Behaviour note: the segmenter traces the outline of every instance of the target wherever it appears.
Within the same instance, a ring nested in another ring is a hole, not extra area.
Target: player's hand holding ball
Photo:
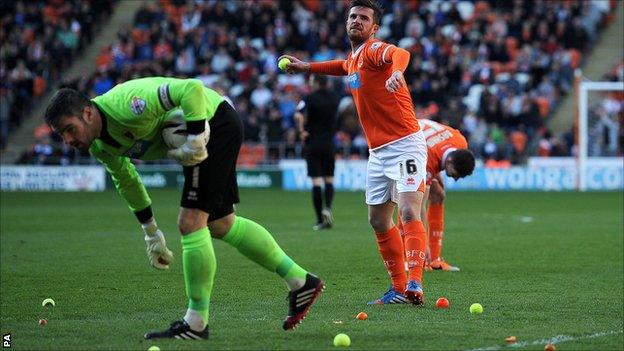
[[[289,59],[284,57],[278,61],[278,68],[283,71],[287,71],[286,70],[288,66],[291,62]]]
[[[402,86],[406,86],[406,84],[405,80],[401,71],[398,70],[393,72],[389,79],[386,81],[385,85],[386,89],[390,92],[397,92]]]
[[[158,269],[168,269],[170,264],[173,260],[173,254],[167,247],[163,232],[156,226],[156,222],[153,218],[148,222],[141,225],[145,234],[146,249],[150,265]]]
[[[197,135],[189,134],[186,138],[186,142],[181,147],[168,151],[168,156],[171,158],[176,160],[184,166],[193,166],[199,164],[208,157],[208,154],[206,146],[208,138],[206,133],[210,132],[206,131]]]
[[[283,55],[278,58],[278,68],[290,74],[297,73],[304,73],[308,72],[310,67],[309,63],[300,60],[293,56],[289,55]]]

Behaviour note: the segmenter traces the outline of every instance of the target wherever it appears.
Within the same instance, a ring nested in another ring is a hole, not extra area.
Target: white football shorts
[[[398,193],[424,191],[426,175],[427,149],[423,133],[420,131],[376,149],[369,151],[369,157],[367,167],[366,192],[366,205],[377,205],[382,204],[390,200],[395,186]]]

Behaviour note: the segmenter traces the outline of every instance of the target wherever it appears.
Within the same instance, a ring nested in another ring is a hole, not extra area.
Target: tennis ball
[[[357,319],[361,320],[365,320],[369,317],[368,316],[366,312],[361,312],[356,315],[356,317]]]
[[[46,319],[40,319],[38,322],[39,325],[42,326],[48,325],[46,324],[48,323]]]
[[[55,302],[54,300],[50,298],[47,298],[42,301],[42,306],[45,307],[53,307],[55,306]]]
[[[445,308],[445,309],[449,308],[450,305],[448,299],[444,297],[440,297],[436,302],[436,306],[439,308]]]
[[[278,68],[283,71],[285,71],[287,67],[287,65],[291,63],[291,61],[287,58],[283,58],[279,60],[278,64]]]
[[[339,333],[341,334],[337,334],[334,338],[333,343],[335,347],[346,347],[350,346],[351,341],[348,335],[343,333]]]
[[[159,347],[154,345],[154,346],[149,347],[148,350],[149,351],[160,351],[160,348]]]
[[[483,307],[481,304],[477,303],[473,303],[470,307],[470,313],[475,314],[481,314],[483,311]]]

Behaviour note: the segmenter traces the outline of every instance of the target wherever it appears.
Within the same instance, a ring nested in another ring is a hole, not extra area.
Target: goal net
[[[624,166],[623,149],[624,137],[624,82],[597,82],[581,81],[579,85],[578,104],[579,117],[578,128],[577,188],[582,191],[595,190],[622,189]]]

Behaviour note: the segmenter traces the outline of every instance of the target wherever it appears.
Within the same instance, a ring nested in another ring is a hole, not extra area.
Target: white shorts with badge
[[[370,150],[367,168],[366,191],[366,205],[377,205],[382,204],[390,200],[395,186],[398,193],[411,192],[422,191],[426,176],[427,148],[422,130],[418,132],[376,149]]]

